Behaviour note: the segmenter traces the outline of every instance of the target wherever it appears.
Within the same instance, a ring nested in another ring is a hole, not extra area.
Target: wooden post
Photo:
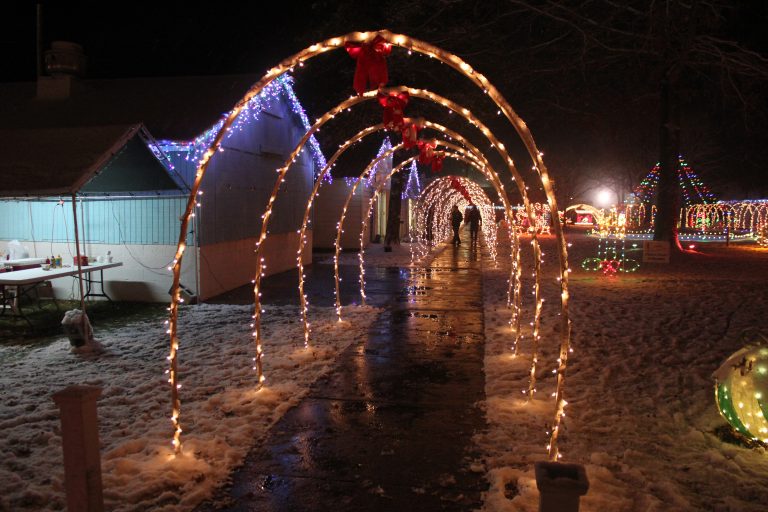
[[[65,485],[67,508],[70,512],[104,512],[103,500],[96,402],[101,393],[101,387],[73,385],[53,394],[53,399],[60,409],[65,475]]]
[[[534,462],[537,487],[540,493],[539,512],[578,512],[580,497],[588,492],[589,484],[584,466],[576,464],[568,464],[556,462]]]

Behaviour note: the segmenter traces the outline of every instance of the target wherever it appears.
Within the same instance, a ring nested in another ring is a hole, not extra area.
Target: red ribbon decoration
[[[416,147],[418,144],[418,135],[422,128],[417,122],[405,120],[401,128],[402,142],[405,149],[410,149]]]
[[[435,145],[436,144],[421,140],[417,143],[419,151],[418,163],[424,165],[431,165],[434,153]]]
[[[467,190],[460,181],[456,178],[452,178],[450,183],[452,188],[460,192],[463,197],[472,205],[471,197]]]
[[[355,90],[360,96],[369,90],[373,90],[386,85],[388,78],[388,73],[386,61],[386,56],[391,53],[391,44],[387,42],[382,36],[378,35],[369,43],[355,43],[349,42],[345,43],[345,48],[350,56],[357,61],[353,84]]]
[[[441,152],[434,152],[433,157],[431,164],[433,174],[434,173],[438,173],[442,171],[443,163],[445,157],[445,153]]]
[[[406,91],[386,94],[386,93],[379,91],[378,96],[378,100],[383,109],[383,123],[386,129],[391,130],[402,129],[404,122],[403,112],[409,101],[409,93]]]

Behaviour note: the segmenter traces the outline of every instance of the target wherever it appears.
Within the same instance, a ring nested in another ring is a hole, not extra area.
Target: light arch
[[[180,234],[176,253],[171,266],[173,274],[168,332],[171,340],[168,371],[172,397],[172,421],[174,432],[172,443],[177,454],[181,449],[180,436],[181,432],[177,353],[179,348],[178,327],[178,305],[180,301],[180,282],[181,263],[186,245],[186,232],[190,217],[193,212],[201,182],[212,156],[219,148],[225,134],[248,102],[267,85],[279,76],[319,54],[343,47],[346,42],[368,43],[379,35],[389,43],[432,57],[452,67],[471,81],[487,94],[514,127],[526,148],[540,177],[551,211],[558,212],[554,192],[543,157],[526,125],[495,87],[480,73],[476,71],[459,57],[430,44],[402,34],[395,34],[385,29],[374,32],[354,32],[314,44],[283,61],[271,69],[253,86],[246,93],[229,114],[200,160],[187,205],[181,219]],[[562,390],[570,344],[570,322],[568,310],[568,277],[567,248],[559,218],[556,214],[553,219],[554,228],[559,247],[561,302],[561,342],[557,370],[556,409],[549,448],[549,456],[553,461],[558,458],[557,441],[561,419],[565,405]],[[261,264],[261,256],[257,254],[257,263]],[[541,306],[537,300],[537,310]]]
[[[341,320],[340,286],[340,281],[338,264],[341,247],[340,240],[343,229],[345,215],[351,199],[360,183],[379,162],[394,153],[400,146],[399,145],[383,153],[372,161],[365,169],[356,180],[347,195],[337,227],[334,262],[336,304],[337,316]],[[470,145],[469,153],[473,155],[475,159],[473,165],[486,176],[495,188],[504,205],[509,221],[513,223],[514,217],[508,199],[496,172],[479,151],[464,138],[465,143]],[[361,289],[365,288],[362,280],[364,276],[363,259],[360,263],[361,269]],[[463,139],[461,135],[446,129],[447,133],[451,133]],[[432,127],[441,126],[426,121]],[[361,291],[361,297],[364,302],[364,291]],[[485,167],[489,171],[483,171]]]

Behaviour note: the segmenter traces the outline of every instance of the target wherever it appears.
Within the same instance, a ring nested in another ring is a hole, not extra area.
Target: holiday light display
[[[735,201],[719,201],[715,203],[704,203],[692,204],[681,208],[678,227],[680,231],[678,236],[681,241],[721,242],[726,240],[735,241],[755,241],[768,223],[768,200],[737,200]],[[650,223],[646,217],[648,210],[644,203],[626,205],[628,233],[628,238],[637,239],[652,239],[652,235],[656,209],[655,205],[650,207]]]
[[[587,258],[582,262],[582,268],[589,271],[602,271],[604,275],[615,275],[619,272],[635,272],[639,267],[639,261],[626,257],[626,218],[624,212],[619,212],[617,208],[613,206],[608,214],[600,214],[598,227],[599,237],[597,252],[597,257]]]
[[[459,142],[470,149],[465,154],[473,161],[476,168],[485,174],[502,199],[507,215],[511,218],[511,210],[498,175],[479,150],[460,134],[441,125],[427,121],[421,120],[420,124],[424,127],[436,130],[444,134],[451,139]],[[337,235],[335,245],[334,268],[336,305],[337,317],[341,322],[340,284],[339,269],[338,264],[341,248],[340,242],[346,213],[351,200],[361,180],[368,181],[368,177],[381,160],[390,156],[390,151],[378,155],[353,183],[347,182],[351,187],[346,198],[337,227]],[[456,151],[465,152],[464,148],[454,146]],[[364,268],[361,268],[361,275],[364,275]],[[347,147],[344,143],[342,151]],[[364,299],[364,292],[361,297]]]
[[[375,192],[369,200],[367,213],[363,216],[363,220],[359,237],[359,250],[358,254],[359,264],[359,279],[361,302],[364,306],[366,300],[365,289],[365,279],[364,260],[365,252],[364,233],[367,228],[373,206],[380,193],[381,189],[384,185],[389,177],[398,172],[408,163],[420,157],[412,157],[395,167],[384,180],[379,183]],[[473,165],[479,164],[472,156],[473,156],[463,148],[446,141],[435,140],[433,144],[444,146],[457,152],[458,153],[445,153],[446,156],[460,160]],[[337,305],[337,314],[340,314],[340,306]],[[339,231],[343,224],[343,219],[339,225]],[[394,151],[400,147],[398,147],[391,150]]]
[[[679,156],[678,160],[679,164],[676,171],[678,180],[682,193],[683,201],[683,205],[687,207],[695,203],[706,204],[713,203],[717,200],[707,186],[706,187],[698,176],[691,168],[683,158]],[[635,189],[634,194],[638,201],[645,204],[652,203],[658,189],[659,178],[660,174],[660,165],[658,162]]]
[[[184,250],[188,223],[195,207],[200,184],[212,157],[219,149],[223,139],[249,101],[280,76],[317,55],[352,44],[368,44],[378,37],[388,45],[397,46],[434,58],[459,72],[481,89],[496,105],[513,126],[521,139],[534,163],[534,167],[539,177],[551,211],[557,211],[557,204],[542,153],[538,149],[525,123],[521,120],[499,92],[486,78],[457,56],[424,42],[402,35],[383,30],[378,32],[356,32],[333,38],[311,45],[270,70],[257,83],[253,85],[227,116],[205,150],[200,157],[197,170],[185,211],[181,218],[179,242],[172,266],[173,277],[168,332],[171,340],[170,363],[170,378],[173,412],[171,417],[174,428],[173,444],[177,454],[181,449],[180,403],[178,389],[177,355],[179,346],[178,329],[178,306],[181,297],[179,284],[182,258]],[[556,371],[555,413],[548,451],[551,459],[556,460],[560,456],[557,444],[560,423],[564,409],[563,386],[570,342],[570,324],[568,308],[568,279],[567,248],[559,220],[555,218],[553,225],[558,244],[558,258],[560,263],[561,313],[561,331],[560,354]],[[524,183],[502,144],[495,140],[491,132],[483,126],[480,130],[489,138],[493,138],[495,149],[501,153],[523,196],[525,188]],[[263,274],[261,250],[266,234],[265,230],[255,245],[258,265],[256,276]],[[280,181],[278,180],[264,215],[262,227],[268,222]],[[260,327],[260,301],[257,300],[254,318],[257,340]],[[305,139],[314,134],[317,123],[307,131]],[[254,293],[256,299],[260,297],[259,285],[255,282]],[[540,257],[535,257],[535,265],[540,266]],[[287,169],[277,169],[282,177]],[[323,122],[332,114],[328,113],[321,118]],[[537,312],[540,307],[537,288]],[[522,197],[527,204],[527,195]],[[407,89],[412,97],[413,90]],[[349,101],[349,106],[357,102]]]
[[[241,112],[226,132],[225,140],[234,134],[239,132],[250,122],[259,119],[263,111],[267,110],[282,94],[288,98],[291,111],[298,116],[304,129],[308,130],[311,125],[307,117],[306,113],[298,99],[292,86],[294,78],[289,75],[281,75],[273,82],[269,84],[258,94],[252,97],[243,107]],[[185,160],[198,164],[202,156],[211,145],[214,138],[221,128],[229,114],[224,114],[220,120],[202,134],[190,141],[159,140],[157,144],[163,155],[173,152],[183,152],[187,154]],[[326,166],[326,161],[318,142],[313,134],[309,139],[313,157],[318,170]],[[330,174],[327,179],[331,180]]]
[[[758,333],[752,336],[751,343],[729,357],[713,375],[715,379],[715,397],[718,409],[722,417],[737,431],[751,440],[768,443],[768,336]]]
[[[401,196],[402,199],[417,199],[421,192],[421,185],[419,179],[416,161],[413,161],[410,166],[409,173],[405,188],[403,190]]]
[[[745,201],[722,201],[712,204],[695,204],[683,209],[681,215],[682,227],[699,230],[703,236],[724,235],[726,231],[730,231],[729,235],[746,234],[757,236],[768,223],[768,200],[747,200]]]
[[[456,176],[447,176],[432,182],[419,199],[417,210],[417,219],[420,233],[424,236],[427,231],[437,232],[430,244],[434,246],[451,236],[452,229],[446,220],[453,205],[458,203],[453,192],[457,192],[465,201],[460,205],[473,204],[480,210],[482,233],[491,258],[495,261],[496,255],[496,234],[495,211],[493,205],[481,187],[476,183],[464,177]],[[431,218],[432,226],[427,226],[429,219],[428,211],[435,211]],[[469,163],[479,170],[476,163]]]
[[[385,163],[384,159],[372,169],[372,172],[370,172],[366,181],[366,186],[370,187],[374,186],[377,179],[377,174],[380,169],[386,169]],[[376,158],[387,152],[392,149],[392,145],[390,141],[389,137],[385,137],[377,153]],[[383,127],[386,128],[386,124],[382,124]]]
[[[299,279],[299,287],[300,308],[304,330],[304,345],[306,349],[309,345],[310,327],[308,319],[308,308],[309,304],[304,289],[305,277],[302,257],[306,243],[306,231],[309,224],[309,218],[314,201],[326,174],[330,174],[330,170],[334,165],[337,159],[351,146],[366,136],[377,131],[385,128],[384,123],[364,129],[343,143],[321,171],[306,204],[305,211],[299,233],[299,242],[297,252],[297,263]],[[378,166],[388,157],[392,155],[396,150],[402,148],[402,143],[394,148],[386,137],[376,157],[376,164],[370,172],[369,183],[378,170]]]

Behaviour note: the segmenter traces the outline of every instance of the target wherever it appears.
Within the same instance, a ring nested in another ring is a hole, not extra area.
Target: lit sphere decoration
[[[762,334],[757,334],[758,340],[731,355],[713,375],[716,381],[715,388],[716,401],[720,414],[736,431],[752,440],[768,444],[768,372],[768,337]]]

